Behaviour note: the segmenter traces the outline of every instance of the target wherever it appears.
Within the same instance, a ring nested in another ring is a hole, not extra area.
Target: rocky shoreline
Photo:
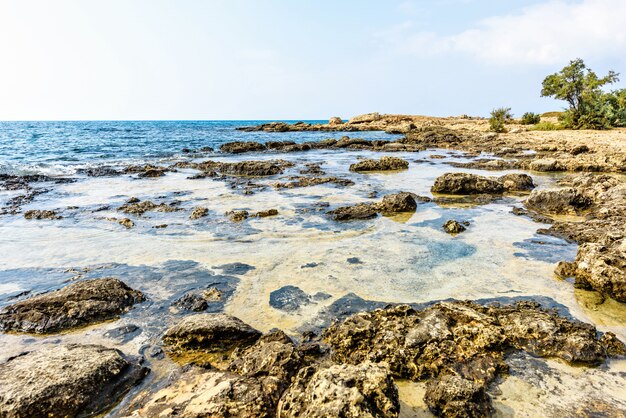
[[[92,416],[114,410],[113,415],[138,417],[175,416],[186,417],[219,416],[294,417],[298,416],[397,417],[401,414],[400,380],[424,384],[423,404],[436,416],[465,417],[490,416],[495,412],[492,393],[506,382],[510,360],[521,354],[560,361],[572,367],[603,368],[613,359],[626,359],[626,345],[615,335],[529,300],[503,304],[450,300],[415,306],[369,302],[345,296],[346,306],[330,309],[322,327],[296,334],[277,329],[262,333],[237,317],[223,312],[239,280],[227,274],[244,275],[255,267],[236,263],[220,266],[225,275],[208,278],[206,287],[187,289],[170,305],[178,314],[176,322],[157,332],[158,339],[140,355],[89,342],[52,344],[19,353],[0,364],[0,417],[41,416]],[[149,164],[117,168],[100,167],[81,173],[89,177],[132,176],[150,181],[182,171],[195,173],[187,179],[223,181],[231,190],[249,196],[266,189],[287,191],[322,185],[348,189],[361,179],[351,177],[377,173],[396,175],[426,161],[387,156],[357,160],[349,165],[350,178],[326,174],[323,164],[284,160],[285,155],[313,150],[396,152],[417,152],[433,149],[455,150],[476,158],[469,162],[445,161],[459,171],[442,173],[432,182],[432,198],[398,190],[382,194],[372,190],[365,201],[311,206],[302,210],[321,215],[341,228],[382,216],[393,217],[413,213],[423,204],[445,205],[458,202],[482,206],[514,196],[522,203],[513,207],[513,213],[548,225],[538,232],[578,243],[576,259],[559,261],[554,274],[581,289],[589,289],[618,303],[626,303],[626,139],[626,132],[533,132],[516,125],[506,134],[488,134],[484,120],[467,118],[444,119],[391,115],[368,114],[343,122],[339,117],[320,125],[273,123],[240,129],[245,132],[353,132],[377,130],[404,135],[396,140],[369,140],[344,136],[315,142],[231,142],[222,145],[216,157],[253,153],[264,158],[233,161],[190,158],[163,167]],[[59,336],[107,322],[117,322],[139,309],[156,309],[150,315],[161,315],[148,296],[115,277],[85,278],[79,273],[75,280],[53,291],[32,296],[24,294],[0,310],[0,331],[12,335]],[[251,219],[267,222],[283,212],[271,207],[236,209],[216,214],[207,206],[183,207],[178,200],[149,200],[132,197],[120,205],[92,212],[113,210],[125,217],[108,217],[118,228],[135,229],[151,213],[180,215],[189,221],[198,223],[216,216],[245,229]],[[54,223],[63,219],[71,209],[21,209],[47,190],[36,185],[73,181],[42,176],[2,176],[2,188],[25,192],[5,205],[3,214],[20,214],[24,222]],[[297,314],[302,308],[331,298],[322,292],[309,294],[294,286],[285,286],[271,293],[269,305],[278,310]],[[155,359],[176,363],[176,370],[147,389]],[[475,227],[460,217],[445,221],[440,229],[454,237]],[[555,188],[537,188],[536,176],[561,172]],[[487,176],[471,173],[472,169],[496,171],[523,170],[527,172]],[[125,324],[118,331],[122,336],[139,330]],[[362,264],[356,256],[346,262]],[[152,228],[168,228],[162,222]]]

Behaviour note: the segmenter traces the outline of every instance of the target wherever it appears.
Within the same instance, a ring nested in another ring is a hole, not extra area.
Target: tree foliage
[[[574,59],[559,72],[548,76],[543,80],[541,93],[542,97],[553,97],[567,102],[569,107],[561,117],[561,123],[566,127],[576,129],[604,129],[613,126],[623,126],[626,122],[626,92],[623,90],[607,93],[602,88],[619,81],[619,74],[611,70],[605,77],[600,77],[593,71],[587,67],[582,59]]]
[[[521,124],[526,125],[533,125],[538,124],[541,120],[541,116],[532,112],[525,112],[521,119]]]

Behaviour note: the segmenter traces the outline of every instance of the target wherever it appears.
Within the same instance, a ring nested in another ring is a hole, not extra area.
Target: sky
[[[115,120],[326,119],[335,115],[345,118],[369,112],[447,116],[463,114],[485,116],[495,107],[511,107],[514,114],[559,110],[564,104],[540,96],[542,78],[564,67],[571,59],[581,58],[601,76],[610,69],[626,74],[626,0],[201,0],[0,0],[0,120]]]

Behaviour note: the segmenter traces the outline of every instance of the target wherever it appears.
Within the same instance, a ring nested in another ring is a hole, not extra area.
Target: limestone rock
[[[434,184],[430,190],[434,193],[460,195],[483,194],[500,194],[505,190],[503,184],[496,180],[477,175],[464,173],[446,173],[436,179]]]
[[[406,160],[399,158],[395,157],[383,156],[380,160],[376,160],[370,159],[360,161],[349,166],[350,171],[360,172],[375,171],[384,171],[399,170],[408,169],[409,164]]]
[[[575,215],[580,214],[591,207],[592,201],[574,188],[566,188],[563,189],[533,190],[525,203],[526,207],[530,209],[543,214],[566,215]]]

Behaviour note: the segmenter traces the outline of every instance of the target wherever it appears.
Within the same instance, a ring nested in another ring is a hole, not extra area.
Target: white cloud
[[[443,36],[428,32],[419,32],[411,31],[411,26],[406,24],[385,34],[387,42],[392,38],[396,49],[404,53],[466,53],[480,60],[506,65],[531,64],[545,65],[559,63],[577,57],[594,57],[601,58],[621,56],[626,49],[626,0],[584,0],[579,2],[559,0],[552,0],[545,3],[526,8],[517,14],[490,17],[476,23],[474,27],[456,34]]]

